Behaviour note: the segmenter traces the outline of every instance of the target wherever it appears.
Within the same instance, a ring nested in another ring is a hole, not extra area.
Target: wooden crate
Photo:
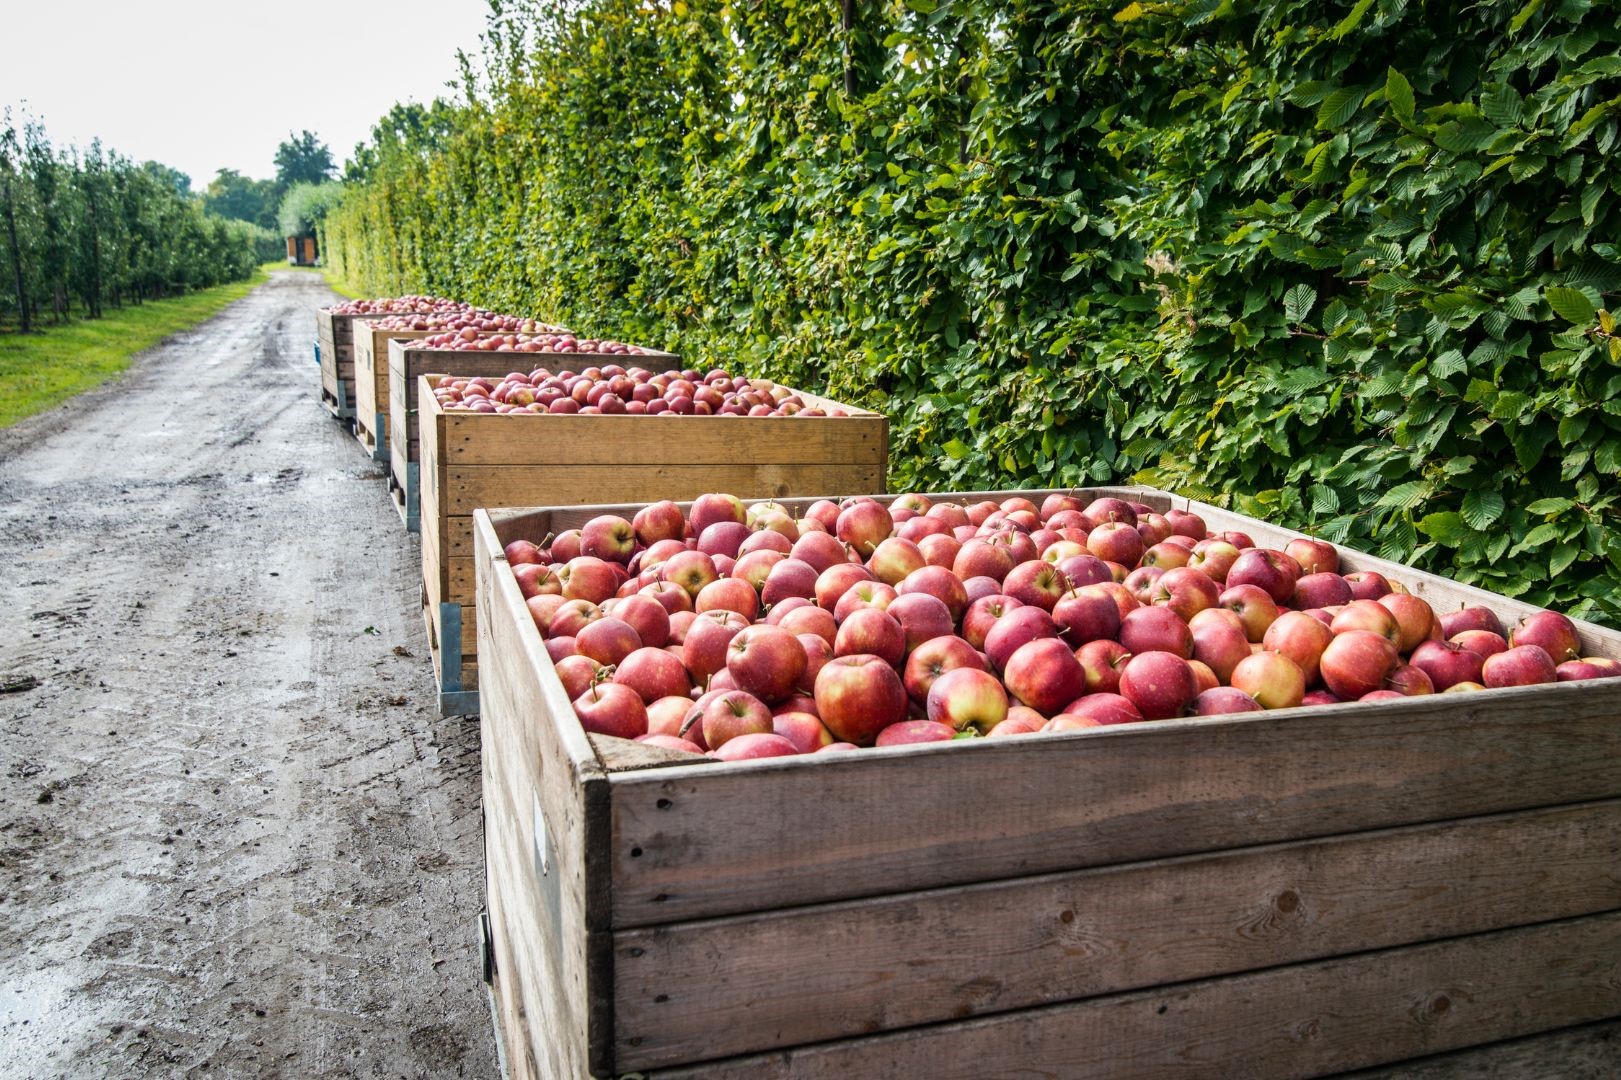
[[[846,417],[776,417],[483,414],[442,410],[430,389],[437,374],[418,376],[417,397],[420,443],[420,527],[423,579],[422,599],[444,707],[476,711],[474,668],[477,650],[473,524],[474,509],[537,502],[549,505],[694,497],[711,491],[756,498],[840,494],[884,489],[888,447],[887,419],[861,409]],[[460,608],[460,636],[451,631],[451,608]],[[799,391],[804,400],[825,407],[838,404]],[[459,666],[460,680],[449,677]]]
[[[446,332],[442,330],[379,330],[373,323],[361,321],[353,329],[353,346],[356,387],[355,408],[355,435],[374,460],[388,460],[390,420],[389,345],[394,342],[406,343]]]
[[[1302,1077],[1352,1070],[1621,1015],[1621,681],[1609,680],[1133,725],[1074,733],[724,765],[582,732],[502,554],[503,545],[634,508],[581,507],[475,514],[488,900],[499,1019],[514,1076],[789,1077]],[[1439,607],[1481,603],[1512,620],[1530,607],[1342,548],[1344,568],[1379,570]],[[1212,529],[1242,529],[1279,549],[1295,534],[1195,502]],[[1621,657],[1621,634],[1579,623],[1585,653]],[[1167,509],[1173,500],[1159,491],[1099,489]]]
[[[658,352],[629,357],[618,354],[556,354],[485,352],[426,348],[398,338],[388,343],[387,396],[390,430],[407,432],[405,438],[388,442],[390,495],[409,532],[420,531],[420,440],[417,398],[417,378],[428,373],[461,377],[500,377],[521,368],[529,372],[540,366],[552,367],[636,363],[674,367],[683,359],[677,354]]]
[[[316,314],[317,340],[317,357],[321,370],[321,402],[336,418],[348,422],[353,428],[357,410],[357,390],[355,360],[354,324],[398,314],[421,314],[411,312],[338,314],[329,309],[317,309]]]

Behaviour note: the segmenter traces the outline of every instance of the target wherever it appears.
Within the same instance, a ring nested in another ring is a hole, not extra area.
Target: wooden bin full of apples
[[[1108,488],[743,502],[714,492],[687,502],[474,512],[491,975],[509,1064],[515,1076],[786,1077],[1050,1075],[1295,1077],[1347,1071],[1621,1015],[1621,635],[1158,490]]]

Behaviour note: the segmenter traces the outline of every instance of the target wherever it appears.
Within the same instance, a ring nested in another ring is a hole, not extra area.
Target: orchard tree
[[[234,169],[220,169],[205,191],[203,204],[210,213],[223,218],[250,222],[266,228],[275,228],[279,196],[275,182],[265,180],[255,180],[245,177]]]

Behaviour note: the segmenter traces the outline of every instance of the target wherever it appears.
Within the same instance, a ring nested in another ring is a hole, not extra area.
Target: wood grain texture
[[[616,934],[616,1038],[620,1068],[642,1069],[819,1042],[1417,942],[1621,909],[1621,801],[1609,801],[969,886],[633,930]]]
[[[632,740],[597,734],[588,734],[588,739],[604,768],[611,773],[625,772],[676,764],[707,764],[711,759],[696,756],[692,753],[652,746]]]
[[[1129,725],[1065,735],[876,750],[842,757],[836,766],[795,758],[653,771],[614,777],[614,925],[624,928],[791,905],[981,881],[1534,807],[1621,796],[1621,688],[1596,680],[1468,695],[1441,695],[1373,706],[1359,704]],[[741,832],[723,806],[771,806]]]
[[[851,493],[882,487],[884,467],[877,462],[854,462],[847,464],[774,464],[770,463],[525,466],[459,466],[447,460],[443,470],[442,511],[448,515],[469,515],[476,509],[531,504],[556,505],[580,504],[601,499],[650,502],[663,498],[692,498],[707,492],[747,493],[752,496],[784,498],[800,494]],[[638,422],[656,424],[657,420],[638,418]]]
[[[1621,1015],[1621,914],[1613,913],[1000,1015],[651,1073],[652,1080],[778,1080],[845,1077],[928,1077],[932,1080],[978,1080],[988,1074],[1052,1078],[1245,1078],[1249,1080],[1318,1076]]]
[[[526,627],[515,616],[524,603],[510,576],[491,575],[479,585],[486,606],[507,616],[486,620],[481,644],[488,653],[514,660],[489,667],[480,684],[481,727],[486,763],[486,841],[500,872],[492,885],[504,896],[505,932],[517,951],[513,972],[522,983],[527,1031],[513,1034],[512,1043],[531,1046],[542,1059],[542,1076],[581,1076],[606,1062],[591,1059],[606,1052],[605,1037],[591,1045],[591,1027],[612,975],[608,936],[594,922],[605,908],[608,883],[592,853],[605,842],[605,775],[578,724],[557,724],[556,716],[573,714],[558,680],[533,664],[532,649],[545,649],[531,623]]]
[[[887,421],[873,414],[841,418],[681,416],[505,415],[447,412],[445,453],[454,466],[546,466],[753,465],[881,465],[887,461]],[[760,497],[787,494],[863,494],[884,490],[882,473],[862,488],[834,488],[763,493]],[[685,499],[693,496],[670,494],[627,497],[604,495],[593,501],[655,501],[660,498]],[[705,488],[697,494],[730,488]]]

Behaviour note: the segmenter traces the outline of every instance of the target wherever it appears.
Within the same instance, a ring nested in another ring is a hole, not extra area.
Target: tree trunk
[[[4,187],[6,223],[13,268],[21,331],[25,333],[32,329],[15,218],[12,181],[8,172]]]
[[[844,37],[843,51],[844,71],[844,87],[847,98],[853,99],[856,94],[856,74],[853,64],[853,52],[851,40],[854,23],[854,14],[855,0],[841,0],[841,14]]]

